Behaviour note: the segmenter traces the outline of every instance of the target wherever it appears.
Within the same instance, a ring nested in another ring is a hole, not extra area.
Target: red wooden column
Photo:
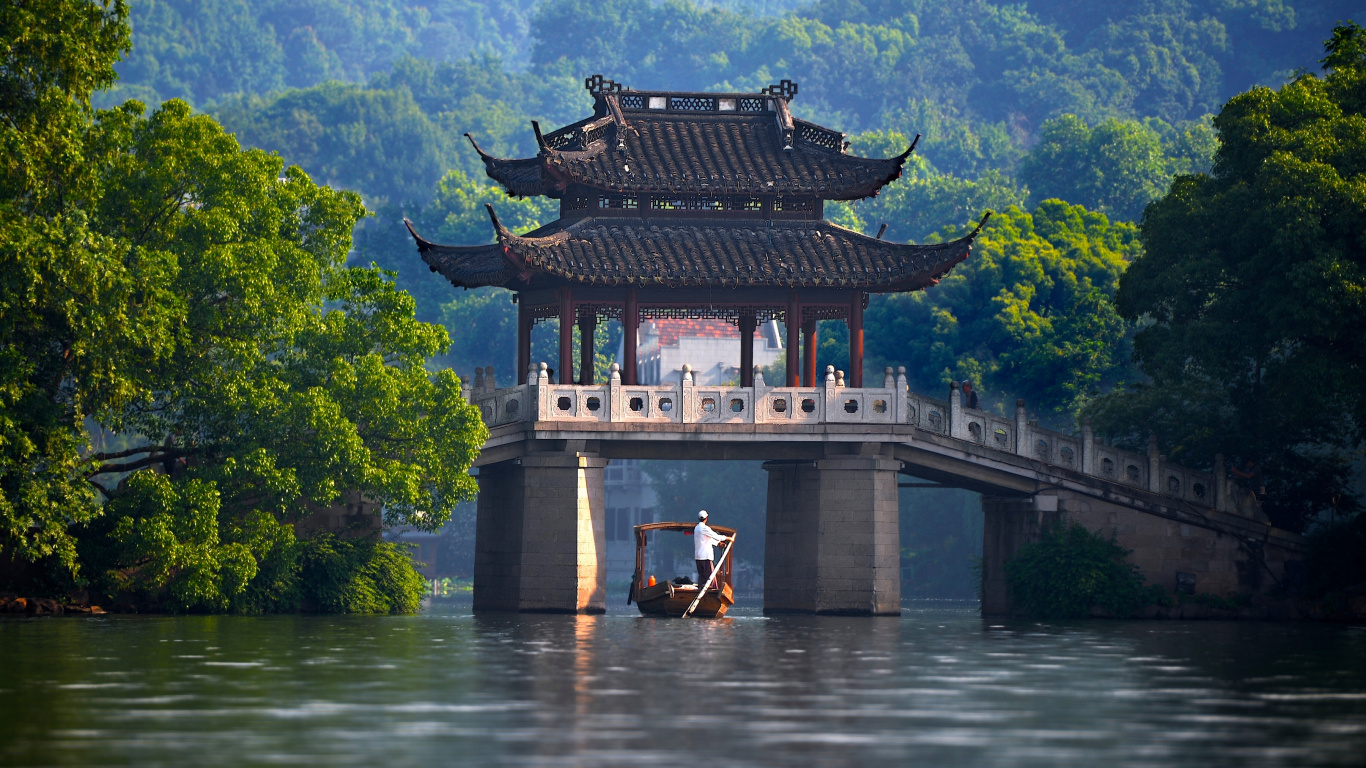
[[[638,365],[637,358],[639,315],[637,289],[633,287],[628,289],[625,301],[623,316],[623,360],[622,383],[628,385],[636,385],[638,381],[637,369]]]
[[[580,365],[578,383],[582,385],[594,385],[595,371],[595,362],[594,337],[597,321],[596,312],[591,309],[579,317],[578,325],[580,333],[581,345]]]
[[[785,324],[787,336],[786,363],[786,379],[785,386],[792,387],[800,386],[798,379],[800,358],[800,334],[801,322],[799,296],[796,290],[790,292],[785,319]]]
[[[818,321],[813,319],[803,321],[802,330],[805,337],[805,346],[803,364],[805,369],[803,386],[810,387],[819,386],[816,379],[817,371]]]
[[[849,367],[848,386],[858,388],[863,387],[862,380],[864,335],[863,326],[863,301],[865,294],[861,291],[854,291],[851,301],[849,317]]]
[[[742,314],[739,318],[739,327],[741,339],[740,370],[739,386],[744,387],[751,387],[755,384],[753,370],[754,364],[754,338],[757,321],[756,316],[752,314]]]
[[[563,384],[572,382],[572,335],[575,324],[572,287],[559,288],[559,317],[560,325],[559,348],[559,362],[555,382]]]
[[[524,302],[518,296],[517,376],[516,380],[517,384],[526,384],[530,365],[531,345],[531,338],[534,321],[533,314]]]

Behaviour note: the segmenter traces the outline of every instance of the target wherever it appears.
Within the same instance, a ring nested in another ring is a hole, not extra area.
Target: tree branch
[[[152,453],[164,451],[165,447],[161,445],[149,445],[141,447],[134,448],[108,453],[94,453],[90,458],[102,461],[127,457],[141,453]]]
[[[165,451],[159,455],[146,457],[138,460],[121,464],[108,465],[99,467],[85,474],[87,479],[104,474],[131,472],[173,459],[188,455],[187,453],[178,451]]]

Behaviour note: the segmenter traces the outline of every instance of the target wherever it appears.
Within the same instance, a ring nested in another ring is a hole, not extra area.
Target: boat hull
[[[695,585],[690,589],[673,585],[666,583],[643,589],[636,602],[642,614],[648,616],[677,618],[682,617],[684,613],[697,597],[698,592]],[[700,618],[722,618],[734,601],[733,590],[730,584],[725,584],[719,589],[713,588],[704,595],[691,615]]]

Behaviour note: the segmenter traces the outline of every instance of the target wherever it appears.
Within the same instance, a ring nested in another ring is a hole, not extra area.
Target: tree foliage
[[[1257,459],[1266,469],[1273,522],[1297,530],[1322,509],[1354,509],[1355,500],[1347,485],[1348,463],[1366,425],[1366,390],[1361,368],[1366,345],[1366,240],[1366,65],[1361,28],[1350,24],[1336,28],[1324,61],[1326,77],[1304,74],[1279,89],[1256,88],[1231,100],[1214,120],[1220,144],[1211,173],[1177,177],[1169,193],[1147,209],[1142,226],[1144,252],[1122,278],[1116,304],[1125,317],[1149,323],[1135,338],[1135,351],[1152,385],[1107,400],[1096,416],[1107,432],[1137,441],[1152,424],[1161,424],[1173,460],[1207,466],[1215,453]]]
[[[1046,619],[1071,619],[1088,617],[1094,605],[1116,617],[1128,617],[1134,609],[1152,601],[1156,595],[1151,587],[1147,588],[1137,566],[1124,560],[1129,552],[1110,539],[1090,531],[1079,523],[1072,522],[1046,529],[1038,542],[1025,545],[1004,567],[1014,608],[1031,617]]]
[[[1013,207],[994,215],[973,246],[972,255],[929,291],[875,297],[867,311],[866,326],[880,329],[867,335],[866,347],[874,368],[905,365],[917,392],[942,392],[951,380],[972,379],[988,404],[1013,408],[1013,397],[1026,397],[1033,409],[1056,417],[1072,413],[1102,382],[1112,382],[1133,373],[1127,367],[1126,327],[1109,300],[1127,263],[1138,255],[1137,232],[1134,226],[1110,221],[1104,215],[1054,200],[1046,201],[1030,213]]]
[[[1207,170],[1214,148],[1213,128],[1202,121],[1180,131],[1156,119],[1143,123],[1111,119],[1091,127],[1074,115],[1063,115],[1042,125],[1039,142],[1020,162],[1020,178],[1037,199],[1061,198],[1123,220],[1137,220],[1147,204],[1163,194],[1176,174]]]
[[[377,269],[345,266],[353,227],[365,211],[356,195],[316,185],[299,169],[259,150],[244,150],[212,120],[175,100],[148,115],[137,101],[96,113],[88,108],[89,88],[110,81],[109,67],[127,36],[120,8],[69,0],[50,9],[55,20],[75,19],[67,48],[87,44],[97,55],[62,54],[47,65],[48,48],[38,45],[6,71],[16,80],[28,72],[33,99],[7,102],[4,140],[12,148],[0,201],[0,542],[9,563],[52,560],[74,574],[82,531],[108,540],[96,578],[112,588],[156,592],[178,609],[220,609],[249,592],[257,574],[279,575],[262,565],[285,537],[278,528],[292,518],[356,492],[384,507],[386,521],[433,530],[475,489],[468,469],[485,430],[451,372],[428,373],[425,363],[449,344],[444,329],[414,320],[414,300]],[[90,446],[91,423],[123,436],[120,448]],[[13,19],[18,39],[41,38],[47,19]],[[104,519],[97,520],[100,498],[110,499]]]

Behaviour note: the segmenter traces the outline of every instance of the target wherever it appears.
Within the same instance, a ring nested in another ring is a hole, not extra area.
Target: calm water
[[[601,617],[470,617],[468,607],[447,605],[415,617],[127,617],[0,620],[0,765],[240,766],[245,765],[789,766],[902,765],[1173,766],[1366,765],[1366,629],[1334,626],[1246,623],[1105,622],[1068,625],[992,624],[968,609],[910,607],[901,619],[765,618],[749,607],[721,622],[649,620],[618,612]]]

